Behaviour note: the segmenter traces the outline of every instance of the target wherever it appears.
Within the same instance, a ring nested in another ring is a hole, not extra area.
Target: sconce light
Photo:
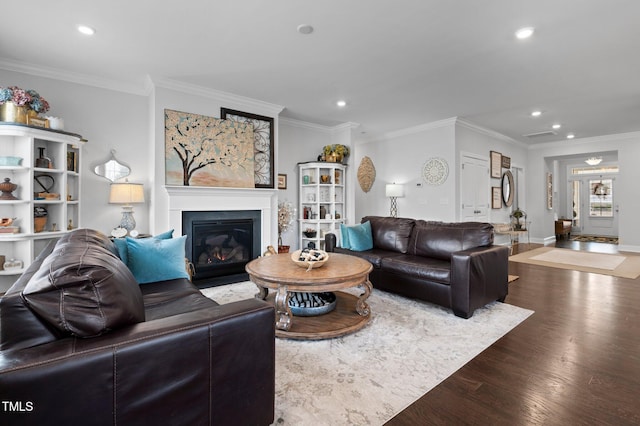
[[[397,217],[397,197],[404,197],[404,190],[403,185],[392,183],[394,184],[386,184],[385,191],[386,197],[389,197],[391,199],[390,216],[393,217]]]
[[[593,166],[600,164],[602,162],[602,158],[600,157],[591,157],[584,161],[588,164],[588,165]]]
[[[125,182],[123,183],[112,183],[110,189],[109,203],[114,204],[123,204],[122,209],[122,217],[120,227],[125,229],[129,232],[135,229],[136,223],[133,214],[133,208],[131,204],[136,203],[145,203],[143,187],[143,184]]]

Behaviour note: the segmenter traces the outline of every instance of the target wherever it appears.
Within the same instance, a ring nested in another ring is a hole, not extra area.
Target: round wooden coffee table
[[[373,289],[368,277],[373,266],[367,261],[354,256],[330,253],[325,266],[308,271],[294,264],[288,254],[271,255],[255,259],[247,264],[245,268],[251,279],[259,289],[258,298],[273,301],[276,309],[276,336],[297,339],[315,340],[342,336],[360,330],[369,322],[371,315],[370,308],[366,301]],[[334,311],[318,316],[305,317],[299,316],[293,317],[288,303],[292,292],[307,292],[312,293],[335,292],[337,301]],[[341,290],[360,286],[364,291],[359,297]],[[275,295],[269,295],[269,289],[276,290]]]

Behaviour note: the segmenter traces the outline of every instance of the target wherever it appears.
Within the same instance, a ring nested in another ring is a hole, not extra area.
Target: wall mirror
[[[94,173],[111,181],[114,182],[125,177],[129,175],[131,171],[130,167],[123,163],[122,163],[115,158],[115,150],[111,150],[111,156],[109,160],[104,163],[96,165],[94,169]]]
[[[502,179],[502,196],[505,206],[510,207],[513,202],[515,190],[514,181],[511,171],[508,170],[503,173]]]

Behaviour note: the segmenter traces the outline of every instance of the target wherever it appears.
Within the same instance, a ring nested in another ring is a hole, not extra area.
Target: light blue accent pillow
[[[364,223],[350,227],[345,227],[348,242],[350,246],[349,249],[355,251],[362,251],[369,250],[373,248],[373,243],[371,227],[371,223],[368,221],[364,222]],[[344,242],[344,236],[343,239]]]
[[[340,226],[340,234],[341,240],[340,247],[346,249],[350,249],[350,245],[348,235],[347,228],[349,228],[345,225],[341,223]]]
[[[185,249],[186,235],[177,238],[167,239],[150,238],[142,239],[126,238],[128,254],[128,266],[139,284],[182,278],[189,278],[185,268]]]
[[[113,241],[117,249],[119,257],[124,263],[128,265],[128,255],[126,239],[124,238],[117,238],[113,240]],[[151,238],[162,239],[171,239],[173,236],[174,229],[164,232]]]

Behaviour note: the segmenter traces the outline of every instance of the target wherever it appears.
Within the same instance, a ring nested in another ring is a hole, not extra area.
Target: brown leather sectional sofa
[[[275,367],[274,309],[263,301],[253,299],[221,305],[205,297],[186,279],[182,278],[139,285],[134,281],[131,286],[128,268],[118,259],[112,241],[96,231],[78,230],[62,237],[55,246],[51,244],[9,290],[0,302],[0,423],[15,425],[57,424],[62,425],[206,425],[241,424],[264,425],[272,423],[274,418]]]
[[[456,316],[469,319],[476,309],[496,300],[503,301],[508,294],[508,247],[493,245],[494,234],[492,225],[488,223],[471,222],[449,223],[387,217],[366,216],[360,222],[370,221],[373,239],[373,249],[359,252],[336,247],[334,251],[362,257],[373,264],[370,280],[375,288],[434,303],[452,309]]]

